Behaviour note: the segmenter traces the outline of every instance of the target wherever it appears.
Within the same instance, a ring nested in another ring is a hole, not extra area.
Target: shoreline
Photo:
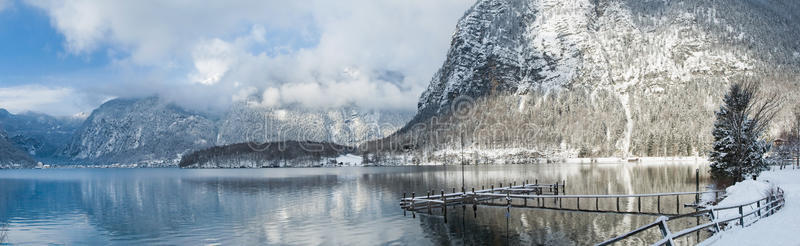
[[[482,164],[468,164],[465,166],[487,166],[510,165],[560,165],[564,164],[573,165],[618,165],[622,164],[639,165],[689,164],[705,164],[710,163],[706,157],[696,157],[683,156],[679,157],[633,157],[629,158],[615,157],[589,158],[567,158],[558,160],[548,159],[540,159],[536,162],[526,163],[504,163]],[[82,169],[86,168],[103,169],[107,169],[111,168],[120,169],[149,168],[168,168],[191,169],[259,169],[282,168],[336,168],[359,167],[402,167],[425,166],[460,166],[456,163],[446,164],[439,162],[426,162],[417,164],[401,164],[397,165],[391,164],[370,164],[364,165],[360,163],[356,164],[340,165],[295,166],[271,167],[273,166],[255,167],[191,167],[185,168],[169,165],[157,166],[153,166],[137,164],[119,164],[119,163],[104,165],[52,165],[48,168],[2,168],[1,170],[7,170],[30,169],[34,170],[59,169]],[[351,162],[355,159],[353,154],[347,157]]]

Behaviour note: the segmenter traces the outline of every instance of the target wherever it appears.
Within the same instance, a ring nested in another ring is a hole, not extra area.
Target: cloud
[[[98,102],[89,102],[85,100],[90,97],[80,95],[81,93],[71,88],[61,87],[48,87],[40,85],[24,85],[22,86],[8,87],[0,88],[0,108],[4,108],[13,113],[20,113],[30,111],[44,113],[59,116],[67,116],[79,112],[87,112],[91,111],[91,107]]]
[[[209,2],[146,0],[139,1],[45,0],[26,0],[28,4],[42,9],[51,17],[52,26],[65,36],[64,47],[68,54],[77,56],[101,52],[115,54],[113,67],[105,72],[118,74],[117,83],[129,83],[103,92],[117,96],[127,96],[128,91],[117,88],[133,88],[139,94],[148,92],[162,95],[200,107],[218,106],[259,97],[264,105],[299,104],[311,107],[331,107],[353,104],[366,107],[400,109],[413,109],[419,96],[443,61],[457,20],[475,0],[345,0],[339,1],[317,0],[302,1],[248,0]],[[199,100],[200,95],[214,98]]]
[[[12,3],[11,2],[10,0],[0,0],[0,12],[1,12],[6,9],[10,7]]]

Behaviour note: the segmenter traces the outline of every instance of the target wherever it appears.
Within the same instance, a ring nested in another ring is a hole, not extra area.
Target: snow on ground
[[[758,181],[752,180],[747,180],[737,183],[737,184],[726,189],[726,197],[714,207],[717,208],[734,206],[742,204],[750,203],[768,196],[770,191],[775,186],[770,180],[760,179]],[[722,219],[734,217],[739,215],[738,209],[727,209],[716,212],[716,217]],[[752,204],[743,207],[743,213],[748,213],[757,209],[757,204]],[[748,216],[745,220],[745,224],[749,224],[756,220],[756,216]],[[733,228],[740,225],[729,224],[729,228]]]
[[[355,155],[351,154],[345,154],[347,155],[342,155],[337,157],[336,160],[337,163],[342,163],[344,167],[345,166],[361,166],[363,158],[360,156]]]
[[[763,172],[758,181],[747,181],[739,183],[732,187],[728,188],[729,196],[718,205],[723,206],[755,200],[763,196],[765,190],[769,189],[771,185],[777,185],[785,191],[786,206],[773,215],[762,219],[745,228],[739,227],[733,227],[706,241],[706,245],[800,245],[800,208],[800,169],[790,169]]]
[[[653,164],[676,163],[685,163],[689,164],[706,163],[708,162],[708,159],[704,157],[681,156],[677,157],[632,157],[628,158],[616,157],[590,158],[569,158],[565,159],[565,163],[576,164],[586,164],[590,163],[605,164],[617,164],[631,161],[630,162],[638,164]]]

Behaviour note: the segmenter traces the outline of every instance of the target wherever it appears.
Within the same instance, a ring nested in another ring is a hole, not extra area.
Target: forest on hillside
[[[189,167],[200,168],[250,168],[273,167],[287,167],[316,166],[328,163],[323,163],[325,158],[333,158],[354,151],[349,147],[332,143],[303,141],[283,141],[281,142],[257,143],[251,142],[217,146],[191,153],[182,157],[179,163],[179,167],[185,168]]]
[[[535,157],[580,157],[643,156],[705,156],[710,148],[714,111],[718,109],[723,84],[688,83],[683,85],[668,87],[658,91],[646,90],[634,90],[621,95],[613,91],[576,88],[547,92],[538,91],[526,94],[500,93],[475,99],[455,100],[450,110],[439,116],[418,117],[409,125],[390,137],[361,145],[359,151],[376,155],[407,154],[422,162],[443,159],[442,150],[458,150],[464,148],[474,153],[478,150],[525,149]],[[773,124],[774,132],[779,132],[788,125],[792,114],[792,104],[787,107]],[[629,127],[621,96],[627,96],[632,123]],[[782,85],[778,83],[770,83],[765,88],[772,91],[779,90]],[[473,155],[468,157],[472,160],[483,158]],[[626,131],[630,131],[630,140],[626,136]]]

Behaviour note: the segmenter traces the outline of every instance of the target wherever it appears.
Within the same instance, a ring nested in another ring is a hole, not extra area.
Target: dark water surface
[[[165,169],[86,169],[0,170],[0,224],[4,224],[8,243],[25,245],[58,244],[176,244],[195,245],[206,244],[245,245],[264,244],[293,245],[379,245],[506,244],[508,239],[512,245],[585,245],[604,240],[653,221],[653,216],[609,214],[529,209],[512,209],[507,224],[505,208],[480,206],[475,214],[471,208],[454,207],[448,211],[448,224],[435,211],[436,216],[417,214],[416,218],[405,217],[398,205],[404,191],[424,194],[426,190],[461,186],[461,167],[439,167],[391,167],[199,170]],[[708,182],[705,165],[689,164],[671,164],[655,165],[629,164],[603,165],[551,164],[547,165],[467,166],[465,174],[467,187],[537,179],[542,183],[567,182],[567,194],[628,194],[695,190],[695,169],[701,167],[701,188]],[[674,196],[663,199],[662,210],[676,211]],[[633,199],[622,199],[622,209],[636,210],[636,204]],[[654,211],[656,198],[643,203],[643,211]],[[600,208],[615,209],[615,201],[600,201]],[[654,232],[632,240],[653,239],[658,235]],[[575,206],[574,201],[565,201],[564,206]],[[587,207],[594,207],[594,201],[586,201]]]

